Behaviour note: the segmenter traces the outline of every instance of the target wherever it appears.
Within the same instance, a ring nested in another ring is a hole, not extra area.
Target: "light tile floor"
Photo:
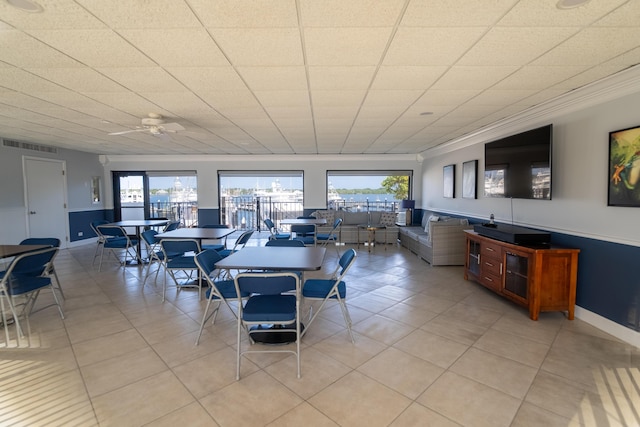
[[[215,325],[207,325],[199,346],[193,345],[205,304],[194,291],[169,288],[165,304],[160,301],[161,284],[140,285],[141,269],[107,264],[99,274],[92,264],[94,245],[62,250],[55,262],[67,297],[64,306],[67,318],[61,321],[55,309],[47,309],[32,315],[32,347],[0,350],[0,426],[94,426],[460,426],[631,426],[640,424],[640,351],[579,320],[568,321],[562,313],[542,313],[538,322],[531,321],[523,309],[464,279],[461,267],[433,267],[398,246],[377,247],[370,253],[361,246],[355,266],[348,272],[348,301],[357,343],[351,343],[338,306],[330,306],[303,337],[302,378],[297,380],[293,355],[254,354],[242,362],[242,380],[235,381],[235,321],[228,309],[221,312]],[[328,250],[324,269],[312,276],[329,274],[337,260],[335,251]],[[251,244],[262,245],[265,235],[252,239]],[[42,294],[41,305],[50,297]]]

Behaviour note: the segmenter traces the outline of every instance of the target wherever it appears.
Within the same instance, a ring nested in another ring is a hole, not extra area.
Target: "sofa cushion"
[[[394,212],[382,212],[380,216],[380,222],[382,225],[391,226],[395,224],[396,222],[396,213]]]
[[[464,218],[463,219],[446,217],[448,219],[437,221],[429,221],[428,228],[429,229],[428,234],[428,242],[431,243],[432,231],[434,227],[439,227],[444,226],[442,227],[451,226],[468,225],[468,219]]]
[[[345,212],[343,225],[351,225],[366,224],[368,220],[368,212]]]

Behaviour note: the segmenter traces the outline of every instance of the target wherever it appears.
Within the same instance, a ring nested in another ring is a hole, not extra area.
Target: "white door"
[[[66,196],[65,162],[61,161],[44,159],[24,158],[27,219],[27,233],[29,237],[54,237],[60,239],[62,248],[67,247],[68,235]]]

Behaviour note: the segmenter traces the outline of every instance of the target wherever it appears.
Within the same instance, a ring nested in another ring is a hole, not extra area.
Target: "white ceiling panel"
[[[225,66],[230,64],[206,30],[202,28],[194,28],[184,29],[171,29],[145,30],[141,29],[129,30],[119,30],[120,34],[159,65],[166,67],[177,67],[188,64],[192,66],[203,67]],[[187,44],[190,49],[184,49]]]
[[[640,0],[591,0],[579,8],[560,10],[556,0],[157,0],[34,0],[44,8],[41,13],[26,13],[0,1],[0,136],[96,153],[213,154],[418,153],[537,105],[636,65],[627,75],[633,77],[640,61],[640,38],[634,37],[640,25]],[[186,128],[165,141],[146,133],[106,136],[107,132],[135,128],[150,113],[160,114],[168,122],[178,122]]]

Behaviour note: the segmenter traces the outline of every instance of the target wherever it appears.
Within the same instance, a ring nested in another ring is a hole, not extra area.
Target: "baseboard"
[[[640,348],[640,332],[631,329],[623,326],[608,319],[576,305],[575,310],[575,316],[581,320],[625,342],[638,348]]]

